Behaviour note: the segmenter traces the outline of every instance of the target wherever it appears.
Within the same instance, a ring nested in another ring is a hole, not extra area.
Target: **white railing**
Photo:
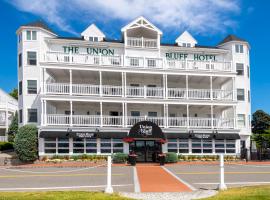
[[[70,90],[70,85],[67,83],[46,83],[46,93],[51,94],[69,94]]]
[[[137,57],[128,56],[124,57],[120,55],[109,56],[84,54],[76,54],[57,52],[47,52],[44,57],[44,62],[65,63],[76,64],[97,65],[101,65],[119,67],[125,66],[135,68],[145,68],[168,69],[180,70],[199,71],[214,71],[231,72],[236,70],[232,66],[232,62],[222,61],[208,61],[186,60],[176,60],[161,58]],[[143,44],[140,38],[131,38],[129,43],[137,47],[143,47],[140,45],[145,44],[149,49],[155,46],[154,42],[151,38],[148,42],[148,38]]]
[[[1,142],[5,141],[8,141],[8,136],[0,136],[0,142],[3,141]]]
[[[132,47],[138,47],[153,48],[157,48],[158,44],[158,43],[157,39],[141,38],[131,37],[127,37],[127,46]]]
[[[102,92],[104,96],[122,96],[122,86],[115,86],[103,85],[102,88]]]
[[[72,93],[76,95],[96,95],[100,94],[100,86],[98,85],[81,84],[72,84]]]
[[[47,124],[50,125],[69,125],[71,123],[70,118],[70,116],[69,115],[57,114],[48,114],[47,117]]]
[[[79,126],[83,127],[86,126],[112,126],[110,127],[119,126],[126,126],[130,127],[137,123],[141,121],[150,121],[164,128],[166,124],[167,127],[179,127],[202,128],[209,128],[228,129],[232,129],[235,127],[233,118],[213,118],[213,126],[212,123],[212,118],[201,118],[193,117],[189,118],[183,117],[168,117],[168,119],[165,117],[160,117],[138,116],[128,116],[124,117],[125,120],[123,121],[123,116],[111,116],[103,115],[102,117],[99,115],[72,115],[72,123],[70,120],[71,115],[59,114],[47,114],[46,117],[48,126],[53,125],[57,125],[62,126],[66,125]]]
[[[73,115],[73,125],[76,126],[96,126],[101,124],[100,121],[100,116],[90,115]]]
[[[122,121],[123,117],[121,116],[103,116],[103,126],[122,126],[123,124],[123,119]]]
[[[126,96],[129,97],[144,97],[145,95],[145,91],[144,87],[139,87],[127,86],[126,89]]]
[[[216,100],[228,100],[232,101],[233,99],[233,90],[224,90],[214,89],[213,92],[213,99]]]
[[[207,89],[188,89],[188,98],[193,99],[210,99],[211,97],[211,91]]]
[[[182,99],[187,97],[187,93],[186,89],[178,88],[168,88],[167,90],[167,94],[168,98],[173,98],[177,99],[180,98]]]
[[[163,96],[163,88],[159,87],[145,87],[146,89],[146,96],[149,97],[155,97],[162,98]]]

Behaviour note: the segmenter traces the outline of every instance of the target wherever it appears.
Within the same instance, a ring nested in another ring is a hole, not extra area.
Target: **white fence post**
[[[224,180],[224,154],[220,154],[219,158],[220,156],[220,182],[218,188],[220,190],[226,190],[227,188],[227,187]]]
[[[113,193],[113,189],[111,183],[111,174],[112,176],[111,171],[111,161],[112,163],[111,158],[111,156],[109,155],[107,159],[107,187],[106,185],[105,193]]]

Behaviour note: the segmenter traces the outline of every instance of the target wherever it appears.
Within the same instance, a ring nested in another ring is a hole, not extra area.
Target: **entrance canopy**
[[[138,138],[140,139],[144,138],[155,139],[163,139],[165,140],[166,138],[160,127],[156,124],[152,122],[148,121],[141,121],[134,125],[130,130],[128,137],[134,138]]]

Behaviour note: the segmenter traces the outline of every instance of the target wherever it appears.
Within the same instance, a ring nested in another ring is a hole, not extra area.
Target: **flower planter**
[[[165,161],[166,155],[164,154],[160,154],[158,155],[159,157],[160,164],[161,166],[165,165]]]
[[[128,159],[130,164],[133,166],[135,166],[136,165],[137,155],[133,154],[131,155],[129,155]]]

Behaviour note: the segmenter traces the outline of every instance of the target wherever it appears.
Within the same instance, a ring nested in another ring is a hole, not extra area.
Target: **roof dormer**
[[[95,24],[91,24],[90,26],[81,33],[81,35],[84,39],[85,40],[91,41],[92,42],[96,42],[103,41],[105,37],[105,35]]]
[[[197,40],[193,38],[193,37],[188,31],[184,31],[175,41],[178,46],[187,47],[195,47],[196,43],[197,45]]]
[[[123,35],[125,43],[125,46],[132,47],[153,48],[159,48],[160,44],[160,40],[162,33],[163,32],[145,18],[141,16],[137,18],[122,28],[121,31]]]

